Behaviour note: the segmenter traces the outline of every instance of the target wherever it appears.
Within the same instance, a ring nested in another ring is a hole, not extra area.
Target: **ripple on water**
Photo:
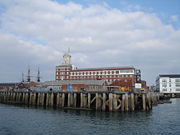
[[[81,135],[79,134],[88,135],[114,135],[118,134],[125,135],[142,135],[146,134],[147,135],[158,134],[165,135],[163,134],[169,135],[173,134],[174,135],[180,135],[180,119],[179,115],[180,111],[179,104],[180,106],[180,99],[172,99],[173,103],[171,104],[161,104],[153,108],[153,110],[149,112],[130,112],[126,113],[116,112],[98,112],[90,111],[68,110],[59,110],[45,109],[41,109],[22,107],[7,105],[0,104],[0,135],[55,135],[59,134],[68,135]]]

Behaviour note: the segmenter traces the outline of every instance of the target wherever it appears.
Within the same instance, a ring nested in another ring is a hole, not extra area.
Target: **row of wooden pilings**
[[[0,103],[9,104],[15,104],[32,106],[60,108],[68,108],[93,110],[102,111],[131,111],[140,110],[147,111],[152,109],[152,106],[157,104],[159,99],[159,95],[160,94],[151,92],[145,93],[124,93],[102,92],[96,92],[98,93],[92,92],[24,92],[4,91],[0,91]]]

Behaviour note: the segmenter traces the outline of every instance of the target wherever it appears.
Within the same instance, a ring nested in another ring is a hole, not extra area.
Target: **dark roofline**
[[[10,83],[12,82],[8,83],[0,83],[0,86],[15,86],[19,84],[20,83],[14,82],[16,83]]]
[[[180,74],[162,74],[158,76],[161,77],[165,77],[176,78],[180,78]]]
[[[109,69],[136,69],[132,66],[126,66],[122,67],[105,67],[91,68],[78,68],[74,70],[96,70]]]

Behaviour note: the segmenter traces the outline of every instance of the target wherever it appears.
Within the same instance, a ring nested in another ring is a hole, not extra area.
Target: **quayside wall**
[[[9,104],[23,105],[30,106],[43,107],[45,108],[50,107],[54,108],[75,109],[92,110],[101,111],[120,111],[124,112],[140,110],[141,111],[148,111],[152,109],[153,105],[157,104],[159,100],[159,93],[149,92],[134,93],[118,92],[40,92],[34,91],[28,92],[22,91],[24,92],[12,91],[0,91],[0,103]]]

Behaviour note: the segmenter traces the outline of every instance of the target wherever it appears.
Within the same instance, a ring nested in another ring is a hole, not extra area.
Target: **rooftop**
[[[102,85],[106,82],[103,80],[62,80],[60,81],[47,81],[42,83],[42,85],[56,85],[71,84],[79,84],[94,85]]]
[[[165,77],[176,78],[180,78],[180,74],[162,74],[158,76],[161,77]]]
[[[74,70],[94,70],[107,69],[127,69],[131,68],[131,69],[135,67],[132,66],[125,66],[121,67],[106,67],[92,68],[78,68]]]

